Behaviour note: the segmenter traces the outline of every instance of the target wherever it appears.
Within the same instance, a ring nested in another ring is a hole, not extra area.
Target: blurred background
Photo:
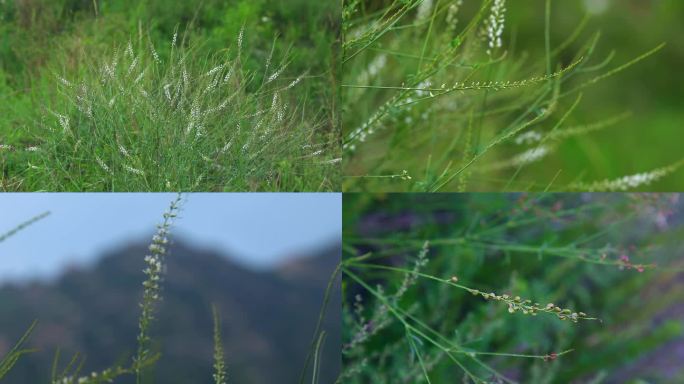
[[[577,26],[586,11],[591,17],[582,37],[573,48],[577,49],[592,33],[601,32],[595,60],[600,61],[611,53],[616,53],[608,68],[614,68],[644,53],[662,43],[666,43],[665,48],[653,56],[608,79],[586,89],[582,100],[569,125],[598,121],[625,112],[632,113],[629,118],[612,127],[589,134],[571,138],[559,148],[559,152],[530,167],[528,172],[549,181],[560,168],[564,180],[569,181],[582,174],[584,180],[599,180],[652,170],[682,160],[683,154],[675,138],[680,136],[680,127],[684,117],[684,77],[675,75],[684,61],[684,41],[678,37],[684,32],[681,18],[684,14],[684,2],[676,0],[584,0],[568,2],[552,1],[552,46],[562,43]],[[544,40],[543,33],[544,1],[536,1],[539,6],[519,6],[511,1],[508,7],[510,21],[508,35],[513,31],[518,34],[516,42],[520,49],[529,51],[533,57],[543,57]],[[643,189],[650,191],[680,191],[684,186],[684,168]]]
[[[324,291],[340,258],[341,198],[340,194],[189,194],[172,232],[172,242],[162,302],[153,331],[155,346],[162,354],[155,372],[156,382],[172,383],[207,382],[211,381],[213,344],[211,304],[216,304],[222,316],[224,345],[231,381],[260,383],[297,382],[303,367],[323,301]],[[0,199],[0,233],[5,233],[27,220],[46,211],[51,214],[0,243],[0,355],[5,355],[34,319],[39,322],[27,346],[38,350],[23,357],[3,383],[49,382],[53,356],[60,349],[62,368],[77,351],[85,358],[84,373],[109,367],[116,363],[127,364],[135,350],[143,272],[143,259],[157,224],[175,194],[1,194]],[[335,289],[324,326],[328,334],[324,350],[321,382],[332,382],[339,372],[340,331],[339,326],[339,291]]]
[[[144,2],[132,0],[0,0],[0,92],[13,92],[26,97],[44,80],[42,76],[51,74],[45,70],[78,71],[79,65],[84,65],[84,50],[111,50],[116,46],[124,45],[128,40],[149,36],[160,55],[164,57],[170,52],[172,36],[177,29],[180,38],[186,37],[191,43],[198,43],[199,56],[210,54],[233,45],[241,28],[245,26],[244,47],[252,56],[247,57],[255,69],[260,69],[270,52],[274,39],[278,40],[274,57],[281,57],[286,51],[291,54],[290,70],[297,75],[309,70],[311,76],[329,79],[332,60],[335,55],[336,31],[339,26],[339,5],[335,2],[320,2],[308,0],[214,0],[184,1],[149,0]]]
[[[510,295],[584,312],[602,321],[562,321],[552,315],[542,313],[534,317],[519,312],[510,314],[506,304],[485,299],[436,281],[419,277],[396,304],[418,322],[423,323],[465,351],[542,355],[574,350],[554,360],[499,356],[480,356],[482,361],[512,381],[524,383],[676,383],[684,381],[682,362],[684,358],[684,246],[680,243],[684,232],[684,199],[677,194],[345,194],[343,200],[343,260],[366,254],[366,263],[412,270],[424,241],[430,241],[427,264],[418,271],[443,280],[457,275],[459,284],[485,292]],[[372,333],[366,341],[346,350],[343,359],[345,383],[386,382],[425,383],[418,359],[424,359],[432,383],[452,383],[466,376],[459,363],[490,383],[506,382],[462,354],[455,353],[456,363],[422,337],[415,336],[419,357],[408,345],[404,328],[366,289],[344,274],[343,347],[365,330]],[[404,273],[351,266],[351,270],[369,285],[390,298],[404,282]],[[580,260],[581,256],[600,262],[594,263]],[[648,266],[640,272],[637,263]]]

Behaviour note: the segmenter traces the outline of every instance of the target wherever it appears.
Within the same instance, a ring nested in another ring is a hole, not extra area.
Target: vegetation
[[[32,350],[24,347],[26,341],[31,334],[36,324],[35,320],[21,338],[17,341],[16,345],[9,350],[0,360],[0,380],[2,380],[13,367],[20,358],[24,355],[32,352]],[[46,212],[27,221],[19,225],[5,233],[0,235],[0,244],[18,232],[33,224],[49,215],[50,214]]]
[[[57,384],[72,384],[124,382],[149,383],[156,382],[154,368],[161,357],[159,343],[154,337],[154,325],[159,322],[158,308],[164,292],[164,283],[170,250],[172,226],[179,216],[184,199],[180,193],[170,204],[147,249],[148,253],[144,258],[145,267],[143,271],[144,278],[141,299],[139,305],[140,310],[136,348],[130,363],[113,362],[108,368],[88,373],[82,372],[86,358],[77,353],[65,364],[61,363],[59,350],[55,353],[50,382]],[[314,358],[311,364],[308,357],[301,375],[300,383],[308,382],[315,383],[321,382],[321,361],[323,357],[323,346],[327,334],[323,324],[331,295],[335,294],[338,270],[336,269],[327,285],[324,301],[312,340],[310,355]],[[213,323],[213,368],[212,383],[223,384],[233,382],[229,376],[223,344],[221,328],[221,316],[218,307],[214,306],[212,310]],[[7,375],[21,357],[36,351],[25,347],[32,332],[37,326],[35,321],[12,349],[0,359],[0,379]],[[47,213],[36,217],[0,236],[0,242],[47,216]],[[109,360],[114,358],[109,354],[105,354]]]
[[[657,141],[674,135],[676,98],[671,87],[659,86],[654,68],[659,68],[665,78],[673,66],[677,48],[664,44],[673,34],[674,20],[657,32],[638,37],[638,46],[630,38],[651,27],[639,23],[626,23],[624,17],[648,18],[650,25],[663,23],[659,15],[681,11],[681,5],[673,2],[648,2],[639,8],[614,4],[592,24],[589,12],[596,12],[593,1],[576,2],[538,1],[525,7],[504,0],[466,1],[461,0],[367,1],[346,1],[343,13],[343,74],[342,78],[344,171],[344,191],[540,191],[547,190],[574,191],[675,190],[681,186],[681,179],[673,176],[684,163],[675,146],[663,145],[656,153],[637,143],[644,139],[644,121],[659,120]],[[655,102],[661,93],[666,100],[662,105]],[[653,100],[636,96],[645,91]],[[598,26],[593,33],[586,32],[593,24]]]
[[[343,383],[441,383],[461,380],[465,383],[551,383],[594,382],[666,383],[682,381],[684,373],[676,357],[683,332],[679,312],[682,306],[680,246],[682,207],[679,194],[434,194],[378,195],[354,194],[344,196],[343,317]]]
[[[326,191],[339,189],[339,135],[335,102],[336,22],[334,5],[310,5],[305,1],[204,1],[197,7],[191,2],[83,1],[11,0],[0,3],[0,99],[0,143],[2,174],[0,181],[1,190],[94,191],[292,191],[299,190]]]
[[[138,337],[138,352],[131,366],[115,366],[99,372],[93,372],[88,375],[79,377],[82,363],[78,364],[79,358],[76,354],[61,372],[57,370],[60,355],[56,353],[52,373],[51,383],[69,384],[98,383],[112,382],[116,378],[123,375],[135,375],[137,383],[143,383],[144,372],[152,366],[158,357],[150,352],[150,341],[149,328],[154,318],[154,312],[156,304],[161,298],[161,289],[162,273],[164,266],[163,258],[166,253],[166,247],[170,227],[180,208],[181,194],[171,204],[168,211],[164,215],[164,222],[160,224],[149,248],[151,254],[144,257],[148,267],[143,271],[147,277],[143,284],[144,288],[143,298],[141,303],[140,330]],[[17,345],[3,360],[1,373],[3,377],[11,368],[21,355],[30,351],[19,349],[35,326],[35,321]],[[39,220],[46,215],[41,215],[9,232],[10,235]],[[216,350],[221,350],[217,345]],[[9,237],[4,235],[2,239]],[[217,354],[216,359],[221,358]]]

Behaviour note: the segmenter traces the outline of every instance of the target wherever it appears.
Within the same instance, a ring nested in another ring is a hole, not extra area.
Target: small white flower
[[[303,76],[300,76],[297,78],[288,85],[285,89],[289,89],[293,87],[299,83],[302,80]]]
[[[138,84],[142,79],[146,71],[146,69],[144,69],[136,78],[134,81],[134,85]]]
[[[577,183],[572,185],[573,189],[589,192],[605,192],[624,191],[646,185],[650,184],[675,171],[683,166],[684,162],[679,162],[672,165],[647,172],[624,176],[613,180],[606,180],[590,183]]]
[[[132,44],[133,43],[129,40],[125,53],[127,55],[131,57],[135,56],[134,55]]]
[[[446,22],[450,31],[454,30],[458,22],[457,15],[463,3],[463,0],[459,0],[450,5],[448,9],[446,18]]]
[[[138,63],[139,58],[137,57],[135,57],[133,61],[129,67],[127,73],[127,75],[130,75],[137,65]]]
[[[151,252],[155,254],[163,254],[165,253],[165,249],[161,245],[155,244],[154,243],[149,246],[150,253]]]
[[[524,144],[528,144],[540,141],[542,139],[542,135],[539,132],[535,131],[528,131],[519,135],[514,139],[515,143],[519,145]]]
[[[282,72],[283,72],[286,67],[286,65],[285,65],[272,74],[267,80],[266,83],[269,83],[273,81],[279,77]]]
[[[138,175],[143,176],[145,175],[144,171],[140,170],[141,169],[134,168],[128,165],[124,164],[123,167],[124,169],[130,173],[131,173]]]
[[[119,143],[118,148],[120,152],[120,153],[126,157],[130,157],[130,155],[126,148],[122,145],[120,144]]]
[[[69,81],[64,78],[60,76],[57,76],[58,80],[63,84],[68,87],[71,87],[72,85]]]
[[[111,175],[111,171],[110,169],[105,162],[96,155],[95,154],[95,159],[98,164],[106,173],[110,173]]]
[[[238,51],[241,51],[242,46],[243,42],[244,32],[244,26],[242,26],[239,32],[237,40],[238,47]]]
[[[205,74],[208,76],[210,76],[218,72],[224,68],[225,66],[225,64],[222,64],[213,68]]]
[[[487,54],[491,55],[493,50],[502,46],[502,38],[505,22],[505,14],[506,10],[505,5],[505,0],[494,0],[491,9],[489,17],[485,22],[485,30],[488,41],[488,45]]]
[[[336,164],[340,162],[341,162],[342,158],[337,158],[333,159],[320,162],[319,164]]]
[[[161,63],[161,61],[157,52],[153,44],[150,44],[150,46],[151,52],[156,63]]]
[[[543,146],[533,148],[518,155],[511,161],[515,166],[521,165],[525,165],[536,161],[542,158],[547,155],[550,151],[549,147]]]
[[[153,242],[162,244],[166,244],[168,240],[166,239],[168,238],[158,235],[160,234],[155,234],[153,237]]]
[[[423,0],[419,5],[417,9],[416,18],[416,22],[419,23],[425,21],[429,17],[433,7],[433,1],[431,0]]]
[[[231,65],[231,67],[228,72],[225,76],[223,80],[224,83],[229,81],[233,74],[234,70],[234,69]]]

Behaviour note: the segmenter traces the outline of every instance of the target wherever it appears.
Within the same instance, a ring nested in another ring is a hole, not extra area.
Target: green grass
[[[162,8],[160,1],[136,6],[124,0],[76,5],[69,2],[10,3],[1,15],[16,29],[9,30],[0,51],[0,82],[3,120],[0,124],[0,148],[2,152],[0,190],[28,191],[329,191],[339,189],[339,136],[334,89],[336,24],[327,19],[335,7],[315,6],[306,13],[309,25],[297,25],[294,10],[305,7],[304,2],[291,9],[278,2],[239,2],[228,4],[209,0],[197,8],[182,4]]]
[[[667,57],[674,49],[666,35],[649,34],[637,47],[626,43],[623,37],[638,33],[615,22],[603,24],[581,13],[581,4],[537,0],[530,8],[507,2],[505,11],[493,12],[498,1],[466,2],[455,0],[419,0],[409,1],[346,2],[344,16],[342,96],[343,103],[344,191],[497,191],[664,190],[677,188],[683,157],[670,144],[657,154],[645,155],[643,121],[652,121],[671,108],[665,104],[628,102],[638,92],[670,97],[671,90],[654,83],[660,76],[653,68],[671,68],[675,61]],[[675,5],[651,5],[653,15]],[[503,32],[489,36],[487,29],[496,20],[494,30]],[[626,13],[630,10],[613,7],[609,13]],[[642,80],[646,69],[650,69],[647,81]],[[616,45],[626,52],[613,52]]]
[[[343,313],[343,383],[441,383],[459,381],[466,383],[520,383],[623,382],[619,378],[641,379],[651,383],[667,383],[682,375],[681,367],[658,357],[677,352],[668,344],[680,340],[683,332],[676,313],[682,302],[680,277],[682,269],[677,238],[681,235],[681,204],[676,194],[474,194],[349,194],[344,196]]]

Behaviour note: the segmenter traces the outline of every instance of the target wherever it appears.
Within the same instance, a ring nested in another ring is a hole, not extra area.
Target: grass
[[[161,355],[158,349],[158,341],[152,335],[157,316],[157,307],[162,299],[167,257],[171,257],[168,247],[171,241],[171,230],[181,211],[185,198],[181,193],[171,202],[150,242],[148,255],[144,257],[145,265],[142,297],[138,305],[140,312],[135,354],[129,364],[118,363],[100,371],[84,374],[83,367],[86,359],[77,353],[62,367],[59,350],[55,354],[52,370],[52,384],[92,384],[111,383],[126,377],[135,379],[138,384],[154,382],[154,368]],[[326,290],[317,326],[314,331],[310,352],[306,359],[299,382],[303,384],[308,381],[313,384],[320,383],[319,373],[322,362],[321,353],[327,333],[321,326],[328,307],[328,301],[336,285],[339,268],[332,275]],[[210,378],[214,384],[226,384],[230,382],[221,333],[221,315],[217,306],[213,305],[213,363],[214,372]],[[24,348],[32,332],[39,324],[36,320],[11,350],[0,358],[0,380],[6,375],[20,358],[36,350]],[[50,213],[45,213],[31,219],[0,235],[0,243],[46,217]]]
[[[214,29],[198,27],[198,14],[179,30],[179,18],[170,34],[164,36],[151,20],[164,20],[165,14],[154,15],[145,28],[139,19],[134,33],[125,36],[119,29],[117,5],[95,4],[95,16],[81,10],[81,19],[66,21],[62,39],[52,41],[54,57],[42,58],[38,53],[17,51],[1,55],[10,63],[39,58],[45,61],[36,68],[7,68],[14,77],[0,80],[9,118],[0,127],[1,166],[0,189],[10,191],[329,191],[339,189],[338,169],[340,158],[334,96],[327,85],[334,73],[333,59],[326,57],[304,67],[312,44],[317,44],[315,51],[325,44],[330,52],[334,52],[334,30],[325,30],[314,36],[315,42],[306,41],[300,32],[285,31],[286,37],[279,36],[279,31],[255,26],[253,18],[230,24],[202,20]],[[15,4],[16,10],[9,9],[5,14],[19,31],[7,34],[15,44],[22,43],[22,12],[31,12],[32,5]],[[256,3],[235,5],[224,12],[266,12],[279,9]],[[223,10],[214,1],[196,10],[208,13]],[[69,6],[65,5],[44,21],[52,24]],[[111,32],[114,37],[107,40],[98,28]],[[29,46],[47,43],[26,41]],[[82,38],[95,41],[81,44]]]
[[[601,108],[586,104],[585,99],[598,103],[590,94],[603,83],[612,81],[661,56],[666,45],[658,41],[632,57],[617,63],[615,52],[601,53],[601,32],[584,33],[590,18],[585,15],[561,41],[554,35],[554,11],[574,14],[574,5],[539,1],[535,13],[543,22],[529,21],[527,25],[512,25],[508,15],[525,13],[517,5],[499,0],[470,3],[457,0],[439,0],[389,1],[374,2],[347,1],[343,15],[343,74],[342,78],[344,175],[344,191],[436,192],[441,191],[595,191],[650,190],[655,183],[670,177],[682,167],[682,159],[669,152],[661,154],[662,161],[655,167],[613,158],[619,173],[596,178],[598,163],[578,171],[571,161],[585,157],[580,149],[569,150],[578,140],[591,141],[591,136],[614,131],[635,117],[629,108],[587,118],[586,110]],[[614,152],[609,143],[600,149],[605,156]],[[527,40],[518,40],[518,35],[525,36]],[[537,40],[541,49],[534,49]]]
[[[35,350],[24,348],[26,342],[35,328],[37,322],[35,320],[24,334],[17,342],[0,360],[0,380],[7,375],[7,374],[21,357],[26,354],[34,352]],[[42,214],[30,219],[25,222],[20,224],[6,232],[0,235],[0,244],[14,235],[48,216],[50,212],[46,212]]]
[[[0,380],[7,375],[7,374],[21,357],[26,354],[33,352],[33,350],[23,348],[24,344],[31,334],[35,327],[36,323],[35,321],[27,330],[25,334],[21,337],[14,347],[13,346],[0,361]]]
[[[215,305],[212,307],[214,323],[214,366],[215,372],[213,376],[215,384],[226,384],[228,375],[225,361],[224,352],[222,345],[223,342],[221,338],[221,322],[220,315]]]
[[[340,383],[437,383],[461,380],[465,383],[513,383],[622,382],[625,377],[656,383],[671,382],[682,376],[681,367],[657,358],[672,353],[683,333],[674,312],[681,306],[682,296],[677,282],[682,270],[676,238],[681,235],[681,203],[677,194],[475,194],[400,194],[388,195],[348,194],[344,198],[343,313],[343,370]]]

